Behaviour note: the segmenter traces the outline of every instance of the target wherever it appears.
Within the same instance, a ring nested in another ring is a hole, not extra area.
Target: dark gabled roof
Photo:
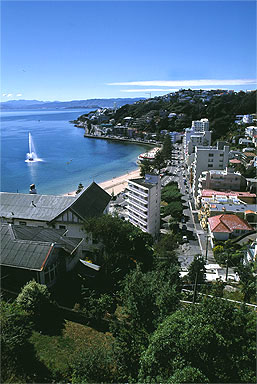
[[[1,258],[0,265],[39,271],[43,270],[49,256],[58,246],[66,250],[67,252],[72,253],[77,247],[81,243],[82,239],[75,239],[61,237],[59,231],[53,230],[55,229],[17,226],[10,224],[1,224]]]
[[[62,229],[42,228],[38,227],[26,226],[12,225],[12,229],[15,237],[18,240],[26,240],[40,242],[44,242],[55,243],[55,245],[60,246],[64,249],[71,254],[76,250],[79,245],[83,240],[82,238],[74,238],[63,236],[67,231],[66,229]]]
[[[80,218],[84,219],[102,214],[110,200],[111,196],[95,183],[93,182],[89,187],[76,196],[61,196],[49,195],[27,194],[0,192],[1,204],[1,208],[0,217],[43,221],[50,222],[58,217],[70,207]]]
[[[112,197],[97,184],[94,181],[85,191],[81,193],[78,199],[74,202],[70,208],[74,212],[78,215],[83,219],[87,218],[102,215],[111,198]]]

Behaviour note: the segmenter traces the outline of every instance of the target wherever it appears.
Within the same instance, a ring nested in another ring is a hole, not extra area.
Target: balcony
[[[147,232],[147,228],[146,227],[142,225],[138,222],[131,218],[130,217],[130,222],[134,225],[140,228],[142,231]]]
[[[137,215],[138,215],[144,219],[145,219],[146,221],[148,216],[141,211],[131,205],[129,205],[128,210],[133,212]]]
[[[135,220],[141,224],[141,225],[146,226],[147,226],[147,222],[143,220],[143,219],[132,212],[131,212],[129,208],[129,219],[131,218]]]
[[[142,203],[142,204],[146,204],[148,203],[148,199],[149,198],[145,199],[139,196],[133,192],[129,191],[127,194],[128,197],[134,199],[135,199]]]
[[[142,189],[138,188],[131,184],[128,184],[128,190],[139,194],[144,197],[148,197],[148,193],[144,192]]]
[[[140,210],[146,212],[148,211],[148,207],[142,206],[144,205],[139,204],[139,201],[137,201],[133,198],[129,198],[129,205],[135,206],[136,207]],[[137,200],[139,200],[138,198]]]

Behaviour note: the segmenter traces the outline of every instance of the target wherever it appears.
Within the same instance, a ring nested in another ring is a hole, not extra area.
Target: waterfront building
[[[108,212],[111,196],[98,185],[94,181],[90,186],[75,196],[65,196],[30,194],[0,192],[1,204],[1,208],[0,215],[2,223],[7,223],[25,226],[43,228],[52,228],[56,229],[67,230],[68,236],[72,238],[79,238],[83,237],[85,240],[81,246],[85,254],[92,242],[91,235],[86,233],[84,229],[84,222],[87,218],[99,216]]]
[[[128,199],[128,218],[130,222],[141,229],[141,230],[150,234],[155,238],[157,238],[159,234],[160,226],[160,213],[161,191],[161,184],[159,175],[148,174],[143,178],[134,179],[128,181],[127,193]]]
[[[218,142],[216,147],[210,146],[196,146],[195,149],[194,160],[192,164],[192,172],[193,176],[192,185],[192,190],[194,198],[196,198],[198,194],[198,182],[199,178],[203,171],[207,171],[213,169],[218,170],[222,170],[226,168],[228,164],[229,146],[224,145],[224,142]]]

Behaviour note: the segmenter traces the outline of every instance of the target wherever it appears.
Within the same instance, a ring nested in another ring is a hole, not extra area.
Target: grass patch
[[[44,364],[51,373],[53,379],[59,381],[70,381],[71,377],[71,372],[70,365],[81,350],[94,348],[94,345],[101,345],[102,343],[103,348],[108,348],[113,340],[111,333],[102,333],[90,327],[75,323],[70,321],[66,321],[65,326],[60,336],[54,336],[44,335],[34,331],[30,341],[31,341],[34,346],[39,361]]]

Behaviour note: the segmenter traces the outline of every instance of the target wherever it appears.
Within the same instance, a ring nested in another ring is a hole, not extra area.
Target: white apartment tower
[[[128,190],[127,194],[128,198],[128,213],[129,221],[133,224],[141,229],[141,230],[150,234],[155,238],[158,237],[160,228],[160,213],[161,191],[161,184],[159,175],[148,174],[143,178],[134,179],[128,181]]]
[[[192,125],[191,128],[186,128],[185,131],[184,148],[185,146],[184,151],[186,155],[190,155],[194,152],[194,148],[197,146],[202,145],[210,145],[211,143],[211,139],[212,131],[209,131],[209,123],[208,119],[204,118],[203,119],[194,121],[192,121]]]
[[[192,168],[193,174],[193,184],[192,188],[194,197],[196,198],[198,193],[198,185],[200,176],[203,171],[214,170],[223,170],[227,167],[228,163],[229,146],[224,145],[222,142],[218,142],[216,147],[208,146],[195,146],[195,155]]]

